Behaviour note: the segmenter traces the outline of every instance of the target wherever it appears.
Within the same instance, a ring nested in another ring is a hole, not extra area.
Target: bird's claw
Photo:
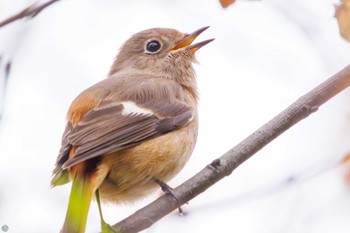
[[[164,193],[173,197],[178,203],[178,210],[180,215],[184,214],[183,213],[183,210],[182,210],[180,201],[177,198],[174,194],[173,189],[174,188],[172,188],[168,185],[162,181],[158,179],[154,178],[154,180],[161,188]]]

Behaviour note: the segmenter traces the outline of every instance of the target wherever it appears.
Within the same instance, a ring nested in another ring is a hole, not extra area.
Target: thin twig
[[[204,168],[198,173],[173,190],[173,193],[176,198],[166,195],[160,197],[152,203],[137,211],[132,215],[113,226],[117,230],[130,233],[138,232],[149,227],[154,223],[178,207],[179,203],[184,204],[195,197],[226,176],[228,176],[241,164],[281,134],[294,125],[311,114],[317,111],[320,106],[345,89],[350,86],[350,64],[342,70],[300,98],[286,109],[226,153]]]
[[[40,5],[39,5],[36,3],[35,3],[16,14],[0,22],[0,28],[13,22],[20,19],[25,18],[33,18],[39,14],[42,10],[56,2],[60,1],[58,0],[53,0],[49,1]]]

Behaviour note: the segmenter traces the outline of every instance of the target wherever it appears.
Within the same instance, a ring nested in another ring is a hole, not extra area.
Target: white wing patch
[[[138,106],[133,102],[127,101],[129,102],[122,102],[122,104],[124,107],[122,111],[122,115],[131,115],[129,114],[136,115],[152,115],[153,113],[152,111],[148,109],[142,108]]]

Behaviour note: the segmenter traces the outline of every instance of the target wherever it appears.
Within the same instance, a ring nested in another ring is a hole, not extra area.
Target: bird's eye
[[[159,51],[161,47],[161,44],[157,41],[155,40],[151,40],[153,41],[148,42],[146,46],[146,48],[147,52],[153,54]]]

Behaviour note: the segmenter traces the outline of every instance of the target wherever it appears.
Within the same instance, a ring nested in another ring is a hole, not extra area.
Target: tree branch
[[[51,0],[47,2],[40,5],[39,5],[36,3],[26,8],[20,12],[0,22],[0,28],[15,21],[26,17],[30,18],[34,18],[36,16],[44,9],[54,3],[60,1],[58,0]]]
[[[138,232],[149,227],[154,223],[178,207],[179,201],[182,205],[195,197],[226,176],[228,176],[240,165],[258,151],[288,129],[311,114],[317,111],[320,106],[345,89],[350,86],[350,64],[342,70],[300,98],[286,109],[249,136],[222,156],[212,162],[191,178],[173,190],[175,198],[169,195],[163,195],[145,207],[137,211],[132,215],[113,226],[117,230],[130,233],[134,232]]]

